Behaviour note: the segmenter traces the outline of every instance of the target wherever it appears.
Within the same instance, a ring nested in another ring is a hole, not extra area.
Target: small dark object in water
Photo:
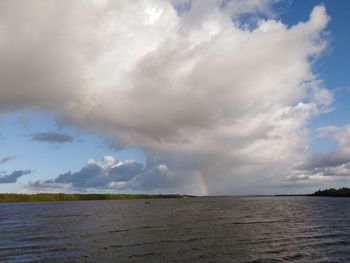
[[[145,204],[151,204],[151,202],[150,201],[146,201]]]

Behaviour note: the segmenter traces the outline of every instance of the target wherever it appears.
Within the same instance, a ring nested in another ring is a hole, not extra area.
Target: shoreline
[[[82,194],[76,193],[72,194],[56,193],[47,193],[27,194],[5,193],[0,193],[0,203],[34,202],[46,202],[69,201],[81,201],[104,200],[120,200],[143,199],[157,199],[180,198],[197,198],[202,196],[186,195],[178,194]],[[350,197],[350,188],[342,188],[338,189],[330,188],[332,189],[319,190],[311,194],[286,194],[264,195],[232,195],[228,196],[228,195],[221,196],[222,197]],[[204,197],[220,197],[220,196],[203,196]]]
[[[29,202],[46,202],[69,201],[81,201],[104,200],[119,200],[142,199],[156,199],[179,198],[183,198],[190,197],[185,195],[175,194],[75,194],[53,193],[24,194],[4,193],[0,193],[0,203],[6,203]]]

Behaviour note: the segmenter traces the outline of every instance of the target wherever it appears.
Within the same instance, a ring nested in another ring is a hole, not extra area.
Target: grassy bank
[[[28,194],[13,194],[5,193],[0,195],[0,202],[30,202],[53,201],[66,201],[89,200],[109,200],[132,199],[144,199],[165,198],[181,198],[185,196],[179,195],[158,195],[136,194],[74,194],[52,193]]]

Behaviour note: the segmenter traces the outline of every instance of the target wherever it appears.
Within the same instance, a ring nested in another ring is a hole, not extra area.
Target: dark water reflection
[[[350,262],[350,199],[338,198],[304,197],[212,197],[208,198],[169,199],[152,200],[150,205],[143,200],[95,201],[41,203],[22,203],[0,204],[0,262],[166,262],[345,262]]]

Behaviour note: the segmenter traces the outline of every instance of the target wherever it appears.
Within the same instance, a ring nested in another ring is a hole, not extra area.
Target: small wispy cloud
[[[29,135],[32,141],[44,142],[57,144],[61,144],[69,142],[72,142],[74,139],[74,137],[70,135],[64,133],[52,132],[41,132],[37,133],[34,133]]]
[[[0,159],[0,165],[1,165],[8,162],[9,161],[13,160],[17,158],[17,156],[7,156]]]

